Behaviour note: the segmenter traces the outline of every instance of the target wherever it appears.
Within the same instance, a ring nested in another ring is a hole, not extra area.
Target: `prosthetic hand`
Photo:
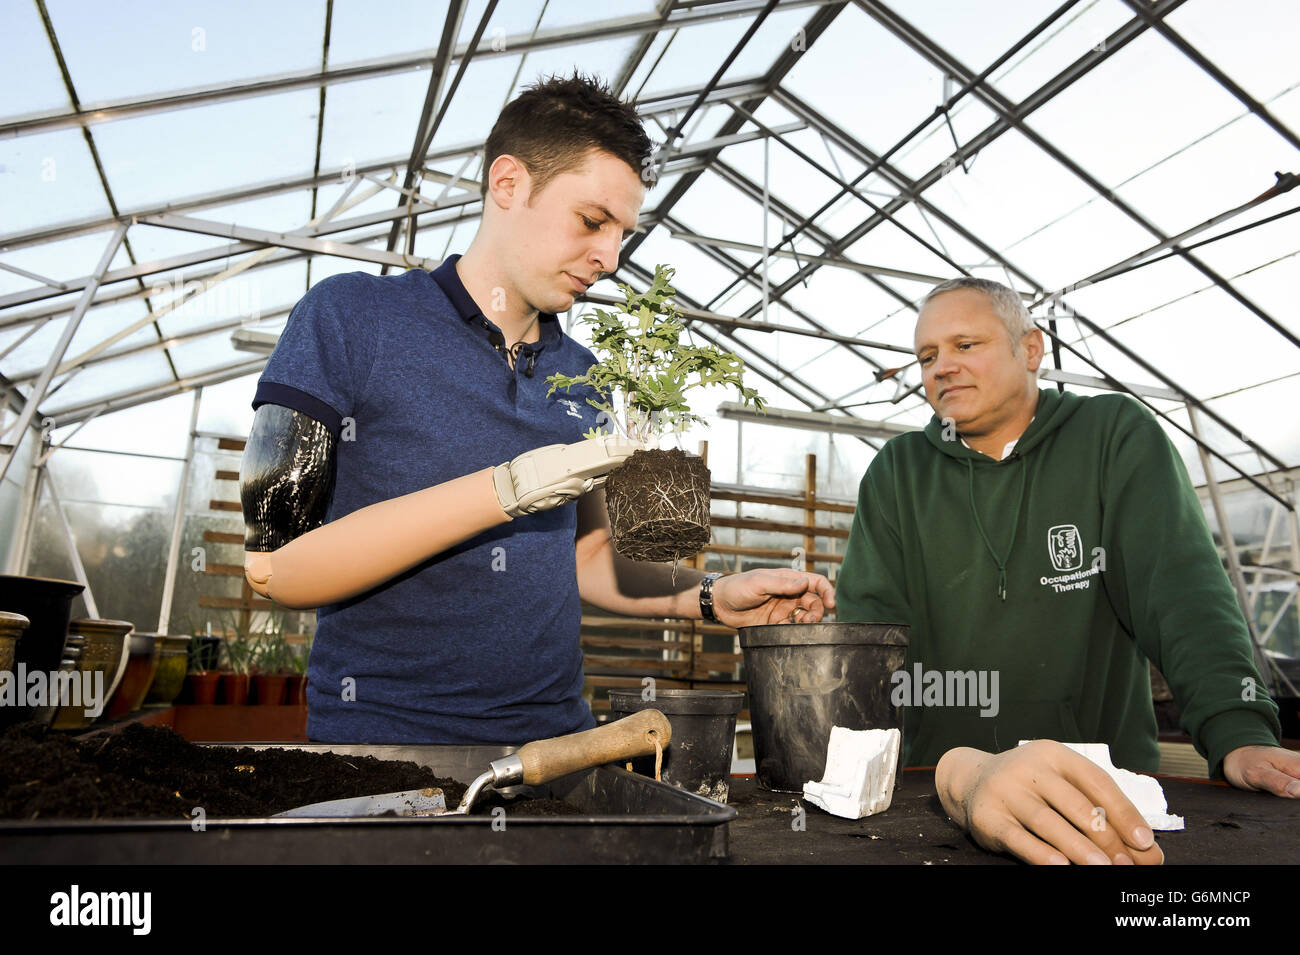
[[[963,746],[945,752],[935,769],[936,790],[946,813],[980,845],[993,852],[1009,852],[1031,864],[1161,864],[1164,856],[1144,818],[1104,770],[1056,741],[1040,739],[995,755]]]
[[[603,435],[570,445],[554,444],[526,452],[492,470],[500,508],[512,519],[564,504],[603,484],[608,474],[645,445],[614,435]]]
[[[329,502],[328,488],[333,479],[335,444],[329,432],[309,417],[282,407],[266,404],[258,410],[241,469],[241,493],[247,526],[245,576],[254,590],[290,609],[310,609],[362,594],[435,555],[515,517],[559,506],[596,486],[641,445],[606,436],[569,445],[555,445],[528,452],[503,465],[484,469],[416,492],[368,506],[327,524],[322,524]]]

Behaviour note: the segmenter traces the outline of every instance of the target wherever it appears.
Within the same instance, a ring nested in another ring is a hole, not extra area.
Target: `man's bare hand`
[[[964,747],[947,751],[936,768],[936,786],[945,811],[983,847],[995,852],[1008,852],[1031,864],[1162,864],[1164,857],[1144,819],[1104,770],[1056,741],[1038,740],[996,755]]]
[[[1270,792],[1275,795],[1293,798],[1300,797],[1300,753],[1277,746],[1251,745],[1237,748],[1229,752],[1223,761],[1223,773],[1228,782],[1239,789]]]
[[[721,623],[735,627],[788,623],[818,623],[827,611],[835,608],[834,587],[823,575],[789,569],[762,569],[723,577],[717,580],[713,586],[714,614]]]

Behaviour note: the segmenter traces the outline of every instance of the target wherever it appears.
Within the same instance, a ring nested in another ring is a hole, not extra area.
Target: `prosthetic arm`
[[[509,462],[360,509],[328,524],[323,523],[333,489],[336,440],[323,424],[300,412],[272,404],[258,408],[241,467],[241,495],[246,525],[245,576],[254,590],[286,607],[305,610],[346,599],[369,590],[425,560],[492,527],[525,515],[557,507],[604,483],[605,477],[641,446],[620,437],[606,435],[568,445],[549,445],[520,455]]]

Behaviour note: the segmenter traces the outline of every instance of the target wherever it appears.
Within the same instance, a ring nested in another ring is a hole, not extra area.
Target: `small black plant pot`
[[[190,650],[189,668],[191,672],[218,671],[220,663],[221,649],[224,639],[220,636],[195,635],[192,639]]]
[[[612,716],[619,718],[650,708],[656,709],[668,716],[672,730],[672,740],[663,753],[661,780],[666,783],[715,801],[727,803],[737,717],[744,700],[743,692],[727,690],[658,689],[649,695],[640,687],[628,689],[610,689],[609,698]],[[646,756],[633,761],[633,769],[642,775],[654,776],[655,756]]]

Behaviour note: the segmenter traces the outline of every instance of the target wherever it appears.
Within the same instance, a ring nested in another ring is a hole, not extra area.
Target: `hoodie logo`
[[[558,403],[566,407],[568,416],[570,416],[581,419],[582,417],[578,410],[578,406],[576,401],[570,400],[559,399]]]
[[[1048,536],[1049,555],[1055,570],[1061,572],[1076,570],[1082,566],[1082,541],[1076,525],[1058,525],[1049,529]]]

